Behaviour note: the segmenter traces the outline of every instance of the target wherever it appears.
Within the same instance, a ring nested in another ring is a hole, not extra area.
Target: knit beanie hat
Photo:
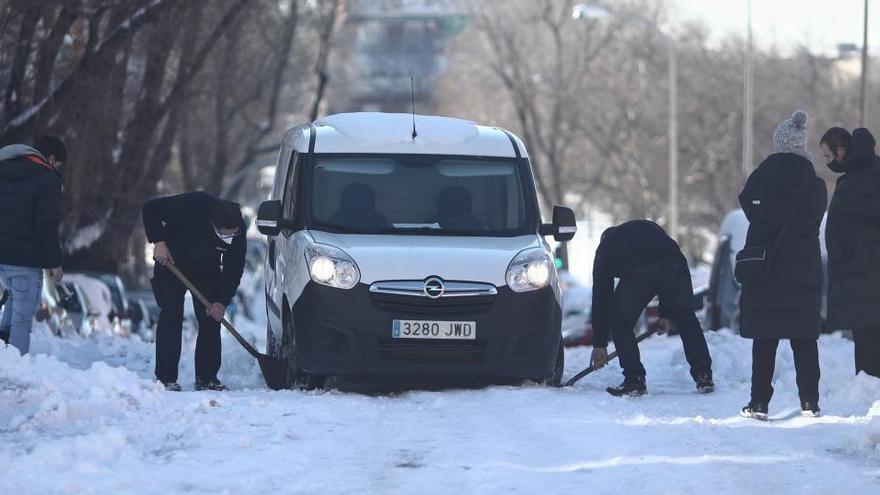
[[[812,161],[812,155],[809,151],[807,145],[807,130],[808,114],[802,110],[798,110],[793,113],[791,118],[784,121],[778,126],[773,135],[773,142],[774,152],[781,153],[795,153],[803,156]]]

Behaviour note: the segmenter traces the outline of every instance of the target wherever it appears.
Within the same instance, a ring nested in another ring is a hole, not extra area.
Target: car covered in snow
[[[260,205],[256,225],[268,238],[265,281],[268,320],[267,353],[285,363],[288,386],[318,386],[328,376],[373,380],[511,383],[527,380],[559,383],[564,357],[561,335],[561,296],[553,256],[545,237],[552,236],[558,241],[570,241],[576,230],[574,214],[569,208],[554,206],[551,223],[543,223],[528,154],[522,141],[506,130],[457,119],[407,114],[355,113],[330,116],[289,130],[282,141],[271,199]]]
[[[104,282],[91,276],[79,273],[64,274],[63,281],[77,284],[87,299],[87,303],[90,308],[90,313],[96,314],[94,331],[99,334],[128,336],[115,313],[115,307],[113,303],[111,290]]]

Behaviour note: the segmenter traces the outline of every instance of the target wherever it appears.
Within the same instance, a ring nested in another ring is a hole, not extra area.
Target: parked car
[[[151,342],[155,340],[155,328],[157,321],[153,319],[153,315],[151,314],[146,302],[142,299],[129,297],[128,301],[132,324],[132,331],[146,341]]]
[[[64,281],[74,283],[79,286],[87,299],[90,308],[97,313],[95,330],[99,333],[107,335],[127,335],[119,321],[115,313],[111,292],[107,284],[100,280],[84,274],[76,273],[64,275]]]
[[[44,272],[41,294],[41,300],[35,315],[36,322],[45,322],[53,335],[60,336],[67,336],[76,332],[76,328],[73,318],[69,315],[65,305],[65,291],[61,289],[60,285],[51,280]]]
[[[562,292],[562,318],[561,331],[564,345],[568,347],[592,345],[593,331],[591,319],[592,289],[579,281],[571,274],[563,271],[559,273],[560,283],[560,288]]]
[[[269,239],[265,269],[268,322],[268,353],[286,364],[287,385],[318,386],[327,375],[366,380],[481,382],[517,382],[528,379],[558,384],[562,374],[564,355],[561,335],[561,299],[553,257],[544,236],[569,241],[576,231],[574,212],[562,206],[554,206],[552,223],[542,224],[529,157],[522,140],[507,131],[450,118],[396,114],[356,113],[337,115],[291,129],[282,141],[271,199],[260,206],[256,225]]]
[[[717,240],[717,244],[705,297],[705,325],[712,330],[729,328],[739,331],[739,316],[740,286],[734,277],[735,255],[744,247],[749,223],[742,209],[729,212],[722,221]],[[825,233],[826,217],[820,227],[820,244],[823,267],[824,288],[822,299],[822,316],[826,314],[828,281],[827,272],[827,250],[825,244]]]
[[[110,273],[94,272],[84,272],[84,274],[99,280],[106,284],[110,290],[114,309],[113,317],[117,318],[122,328],[122,333],[127,335],[131,333],[133,329],[133,324],[130,312],[129,303],[125,287],[119,276]]]
[[[91,308],[88,299],[81,287],[77,284],[70,282],[63,282],[66,286],[72,295],[66,299],[64,305],[73,322],[78,334],[82,336],[89,336],[97,331],[99,313]]]

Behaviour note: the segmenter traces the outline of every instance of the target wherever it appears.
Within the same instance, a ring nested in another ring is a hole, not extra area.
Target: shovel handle
[[[173,273],[190,291],[202,304],[206,309],[210,307],[212,303],[207,300],[207,299],[192,283],[174,264],[169,263],[163,266]],[[225,317],[221,321],[222,324],[232,335],[246,350],[251,355],[259,359],[262,355],[250,343],[246,341]]]
[[[571,386],[587,375],[603,367],[605,365],[598,367],[590,366],[577,374],[567,381],[563,386]],[[654,328],[636,338],[636,342],[638,343],[653,335],[658,331]],[[608,355],[606,364],[612,360],[618,357],[618,353],[616,350]]]

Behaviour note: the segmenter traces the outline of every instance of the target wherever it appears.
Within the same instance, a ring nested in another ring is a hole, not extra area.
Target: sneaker
[[[178,392],[182,391],[182,389],[180,385],[176,382],[162,382],[165,389],[165,390],[174,392]]]
[[[614,396],[619,397],[624,395],[632,397],[636,397],[641,396],[647,393],[647,390],[644,378],[640,378],[636,379],[625,379],[622,384],[616,387],[610,387],[606,389],[608,393]]]
[[[699,374],[694,377],[695,382],[698,393],[702,394],[706,394],[714,392],[715,388],[711,372],[707,373],[703,373]]]
[[[205,380],[196,378],[195,389],[197,391],[202,391],[206,390],[213,391],[223,391],[227,390],[227,387],[221,383],[218,379],[214,378]]]
[[[751,402],[741,410],[741,416],[746,418],[755,419],[761,421],[768,421],[768,404]]]
[[[808,417],[815,418],[820,416],[820,409],[817,402],[807,401],[801,401],[801,415],[804,417]]]

